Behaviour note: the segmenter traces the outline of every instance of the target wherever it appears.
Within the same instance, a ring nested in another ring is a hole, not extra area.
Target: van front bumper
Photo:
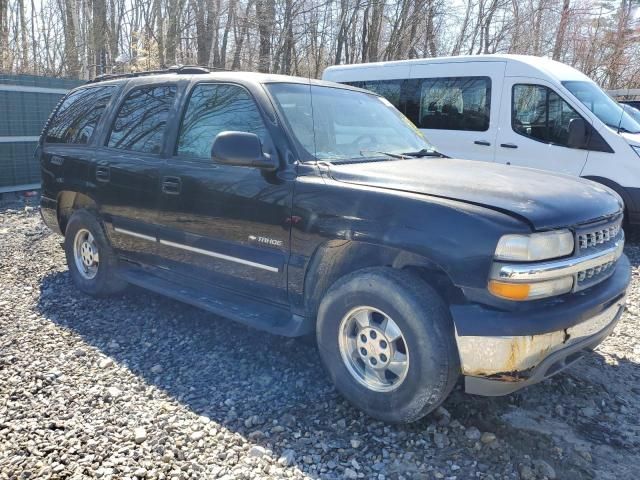
[[[612,276],[600,284],[582,292],[567,295],[565,299],[549,303],[539,304],[537,308],[518,310],[512,312],[498,311],[477,304],[451,308],[456,330],[456,336],[462,372],[465,377],[465,389],[468,393],[491,396],[505,395],[548,378],[572,364],[604,340],[615,327],[624,309],[626,289],[630,280],[630,263],[624,254],[618,261]],[[486,320],[484,332],[481,324]],[[471,314],[475,317],[471,325]]]

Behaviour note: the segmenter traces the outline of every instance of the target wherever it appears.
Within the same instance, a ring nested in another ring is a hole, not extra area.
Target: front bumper
[[[493,396],[504,395],[548,378],[578,360],[587,350],[592,349],[605,339],[616,325],[624,309],[626,289],[630,280],[630,263],[624,254],[618,262],[611,277],[599,285],[578,293],[567,295],[565,299],[545,304],[544,308],[533,308],[529,310],[499,311],[476,305],[452,309],[462,372],[465,377],[465,388],[468,393]],[[471,312],[484,314],[476,316],[472,327],[469,322]],[[482,322],[487,319],[483,330]]]

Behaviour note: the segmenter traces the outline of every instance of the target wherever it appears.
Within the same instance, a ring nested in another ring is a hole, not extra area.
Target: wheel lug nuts
[[[380,343],[380,348],[385,349],[387,348],[387,342],[383,340],[381,340]]]
[[[382,354],[380,354],[380,361],[384,363],[385,361],[386,363],[387,359],[386,355]]]
[[[367,339],[366,335],[362,334],[360,337],[361,341],[364,343],[368,342],[367,341]]]
[[[368,352],[367,351],[365,348],[361,348],[360,351],[363,356],[366,356]]]
[[[370,361],[372,365],[376,366],[375,365],[377,364],[377,360],[375,358],[371,357]]]
[[[375,339],[377,336],[376,332],[372,330],[370,333],[370,337],[373,339]]]

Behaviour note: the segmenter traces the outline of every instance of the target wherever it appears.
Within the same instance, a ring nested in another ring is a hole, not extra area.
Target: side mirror
[[[588,131],[589,125],[584,119],[580,118],[575,118],[570,120],[568,130],[568,138],[567,143],[570,148],[579,148],[577,149],[585,148],[587,142],[588,136]]]
[[[258,168],[266,170],[275,170],[278,166],[276,160],[267,154],[263,153],[261,142],[258,136],[252,133],[235,131],[225,131],[218,134],[214,141],[211,152],[212,160],[218,163],[226,165],[241,166]]]

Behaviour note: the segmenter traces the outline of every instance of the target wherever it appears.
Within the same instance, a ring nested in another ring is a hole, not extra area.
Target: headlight
[[[637,154],[640,156],[640,146],[631,145],[631,147],[635,152]]]
[[[495,253],[495,260],[521,261],[534,261],[551,259],[569,255],[573,253],[574,247],[574,235],[568,230],[558,230],[549,232],[535,233],[526,235],[520,234],[510,234],[502,236],[499,241]]]

